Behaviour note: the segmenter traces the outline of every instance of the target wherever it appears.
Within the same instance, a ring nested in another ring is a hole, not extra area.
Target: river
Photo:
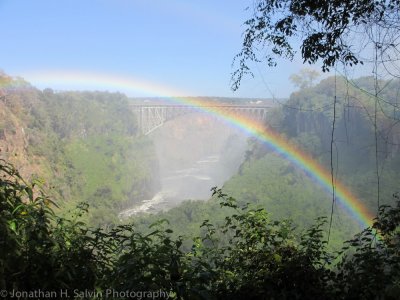
[[[177,205],[181,202],[188,199],[199,200],[205,200],[210,198],[211,194],[211,188],[214,186],[221,186],[226,179],[220,175],[225,166],[219,154],[214,154],[202,158],[189,167],[184,169],[172,170],[166,176],[161,179],[162,190],[157,193],[152,199],[144,200],[139,204],[120,213],[119,216],[122,219],[140,213],[155,213],[163,210],[167,210]]]
[[[215,186],[221,187],[231,176],[235,174],[244,159],[244,155],[247,148],[247,136],[215,119],[201,115],[191,117],[183,117],[170,124],[165,124],[162,129],[152,136],[160,163],[160,175],[161,189],[150,199],[143,200],[132,207],[120,212],[119,218],[123,219],[139,213],[154,213],[174,207],[185,200],[208,200],[211,196],[211,188]]]

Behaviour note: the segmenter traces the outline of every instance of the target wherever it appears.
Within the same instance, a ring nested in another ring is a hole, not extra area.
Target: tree
[[[312,86],[314,82],[319,76],[319,72],[315,70],[308,68],[302,68],[298,74],[292,74],[289,78],[295,86],[299,87],[301,89],[307,88]]]
[[[328,71],[338,63],[352,66],[367,60],[362,58],[362,50],[372,46],[375,51],[373,59],[379,58],[389,73],[396,69],[396,64],[388,65],[399,60],[399,54],[397,50],[400,28],[399,16],[400,0],[342,0],[326,1],[304,0],[254,0],[254,15],[244,23],[245,29],[242,49],[233,62],[237,67],[232,76],[232,90],[238,90],[243,75],[252,74],[247,61],[266,61],[269,66],[277,66],[276,57],[293,59],[298,44],[304,63],[314,64],[321,61],[323,72]]]

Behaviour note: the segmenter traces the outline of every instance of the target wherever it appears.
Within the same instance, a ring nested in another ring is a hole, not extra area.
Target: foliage
[[[400,83],[398,79],[388,80],[380,80],[379,85],[383,87],[380,93],[382,98],[378,100],[379,109],[376,114],[376,123],[377,137],[375,137],[374,114],[375,109],[374,82],[373,77],[363,77],[353,81],[349,81],[342,77],[330,77],[323,80],[314,87],[300,90],[292,94],[290,98],[280,110],[283,116],[280,121],[275,125],[302,149],[313,156],[329,169],[330,162],[330,152],[332,133],[333,105],[333,99],[336,99],[336,106],[335,129],[333,137],[334,148],[333,163],[338,169],[336,176],[341,182],[346,182],[348,187],[368,204],[371,208],[376,209],[376,185],[364,183],[376,181],[376,157],[379,162],[382,198],[390,199],[391,192],[397,188],[398,180],[398,170],[399,145],[398,140],[400,129],[398,121],[395,117],[396,112],[397,92]],[[376,141],[378,145],[377,152],[374,145]]]
[[[97,263],[100,258],[93,253],[93,240],[86,235],[88,230],[85,224],[80,222],[76,219],[67,220],[56,217],[52,209],[52,201],[40,189],[36,189],[36,183],[29,184],[25,182],[14,168],[1,160],[0,165],[1,178],[0,183],[0,250],[0,288],[4,290],[14,290],[27,291],[37,289],[54,290],[62,288],[71,289],[81,289],[87,286],[94,286],[96,279]]]
[[[212,289],[216,291],[217,298],[244,299],[291,299],[295,298],[312,299],[321,299],[324,295],[322,288],[329,272],[323,266],[323,262],[329,258],[325,250],[326,241],[322,240],[323,236],[321,228],[324,221],[319,222],[304,233],[300,240],[295,240],[293,226],[289,220],[277,221],[272,221],[264,209],[254,209],[247,206],[239,207],[234,199],[229,197],[220,190],[214,190],[220,200],[222,206],[232,208],[236,211],[233,215],[226,217],[225,222],[218,230],[229,236],[227,245],[218,245],[215,241],[209,246],[213,252],[217,254],[215,261],[217,279]],[[212,240],[214,232],[212,232],[202,240]],[[211,224],[205,222],[203,226],[213,228]],[[217,252],[214,247],[221,247]]]
[[[296,48],[299,43],[303,61],[311,64],[322,61],[322,71],[327,71],[339,62],[350,65],[362,63],[358,52],[367,47],[365,40],[374,44],[377,48],[382,61],[397,60],[397,43],[399,24],[398,12],[400,4],[399,0],[378,0],[374,1],[366,0],[325,1],[303,0],[255,0],[253,6],[254,12],[251,17],[244,23],[245,27],[242,49],[233,62],[238,64],[238,69],[232,74],[233,90],[238,90],[242,76],[251,72],[247,61],[266,61],[269,66],[275,66],[277,56],[292,59],[296,52]],[[373,36],[374,32],[378,32],[377,37]],[[259,58],[259,52],[263,57]],[[360,36],[365,37],[364,41]]]
[[[183,237],[174,238],[165,219],[152,225],[148,234],[138,232],[133,224],[118,226],[108,231],[88,227],[79,219],[88,207],[83,204],[70,218],[59,218],[53,214],[51,201],[42,190],[38,189],[35,183],[27,184],[10,165],[1,160],[0,199],[0,288],[4,290],[31,291],[35,290],[58,291],[62,289],[82,291],[86,289],[100,292],[110,289],[117,291],[165,291],[173,299],[352,299],[360,297],[364,299],[395,299],[399,291],[400,268],[399,251],[400,202],[396,207],[382,207],[373,228],[368,228],[347,243],[338,255],[327,251],[324,232],[321,228],[326,219],[320,219],[300,236],[296,236],[293,226],[290,220],[272,221],[265,210],[239,205],[234,198],[228,196],[220,190],[213,189],[223,208],[231,211],[222,224],[217,225],[205,220],[201,226],[203,234],[197,237],[191,237],[192,247],[188,250],[182,249]]]
[[[301,89],[307,88],[312,86],[315,80],[320,76],[319,72],[316,71],[312,69],[304,68],[300,70],[299,74],[292,74],[289,78],[292,83],[296,86],[297,86]]]
[[[347,242],[343,250],[353,249],[353,251],[344,255],[344,256],[338,265],[334,285],[338,299],[345,299],[342,294],[346,293],[348,298],[353,299],[357,298],[370,299],[397,299],[400,292],[400,236],[399,232],[400,218],[400,204],[397,192],[394,197],[397,201],[396,207],[385,206],[381,206],[373,228],[369,228],[365,229],[351,240]]]
[[[285,160],[272,153],[268,153],[259,159],[250,161],[245,164],[241,173],[232,177],[224,186],[224,191],[237,199],[239,203],[250,203],[259,207],[266,208],[271,215],[276,219],[289,218],[295,222],[299,229],[307,228],[312,225],[314,219],[320,216],[328,216],[331,208],[331,196],[324,191],[321,187],[317,187],[315,183]],[[336,210],[334,218],[334,227],[332,231],[330,248],[338,248],[344,240],[350,238],[353,234],[359,230],[359,226],[343,210]],[[325,226],[323,229],[328,230]]]

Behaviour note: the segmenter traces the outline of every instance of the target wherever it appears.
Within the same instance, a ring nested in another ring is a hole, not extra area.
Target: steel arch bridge
[[[136,116],[139,122],[139,128],[142,134],[147,135],[163,125],[166,122],[182,115],[193,113],[207,113],[207,110],[219,109],[218,111],[228,112],[234,115],[244,116],[258,122],[265,122],[266,118],[267,112],[272,106],[258,105],[242,105],[220,104],[201,106],[201,108],[195,106],[185,105],[131,105],[131,109]]]

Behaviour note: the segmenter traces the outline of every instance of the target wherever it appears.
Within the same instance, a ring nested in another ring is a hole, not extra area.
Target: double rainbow
[[[191,98],[183,96],[173,97],[180,94],[170,89],[151,83],[125,77],[108,76],[95,73],[63,72],[42,72],[29,75],[29,79],[35,84],[60,85],[66,84],[85,85],[93,88],[118,90],[145,93],[149,95],[164,97],[168,97],[171,101],[177,104],[195,106],[198,110],[218,117],[247,134],[254,137],[260,142],[302,170],[328,193],[332,194],[332,179],[331,174],[310,156],[289,142],[278,133],[251,119],[231,113],[218,107],[212,107],[211,103],[206,100],[199,98]],[[335,188],[335,200],[339,204],[363,227],[371,226],[374,216],[361,201],[354,196],[341,182],[336,181],[334,186]]]

